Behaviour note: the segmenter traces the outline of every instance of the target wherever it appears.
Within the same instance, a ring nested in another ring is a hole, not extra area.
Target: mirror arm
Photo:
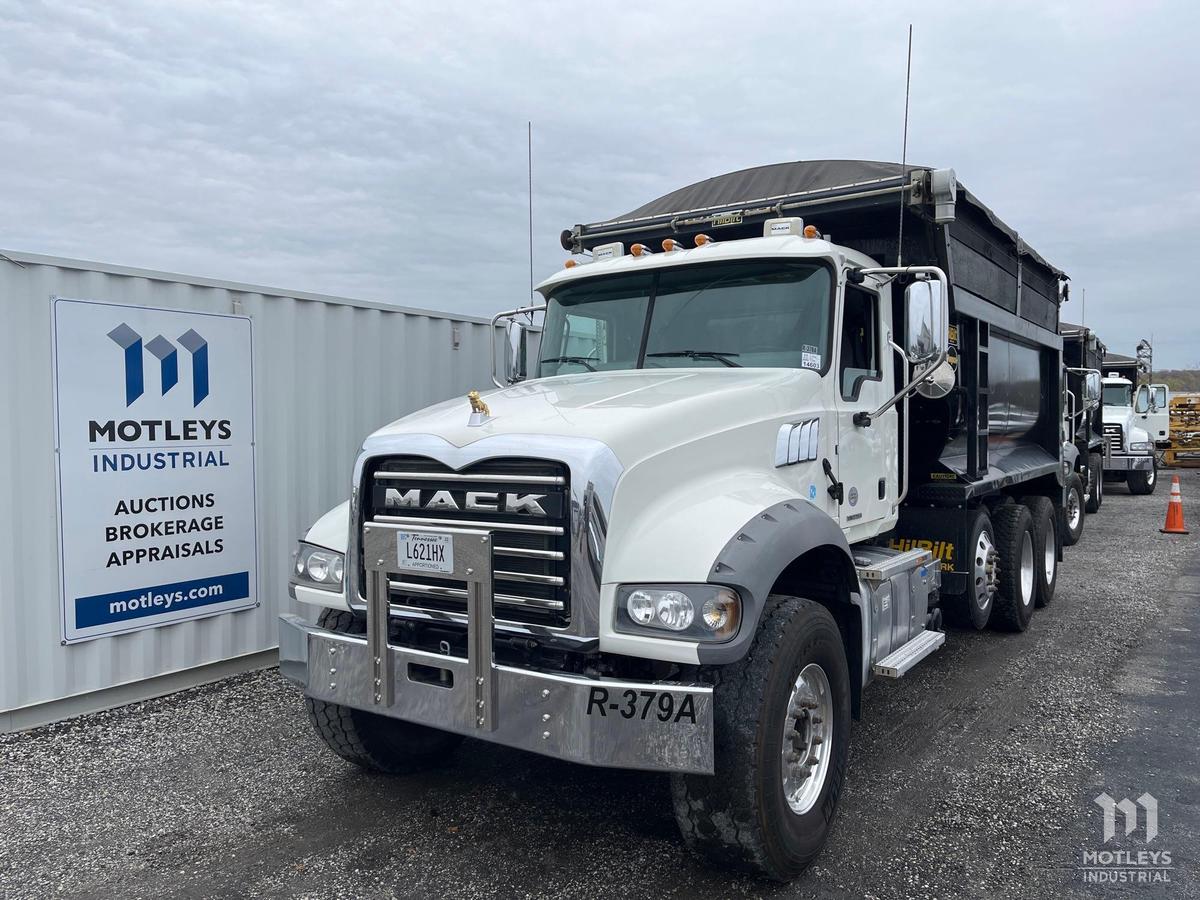
[[[872,420],[876,418],[913,392],[919,384],[928,379],[929,375],[944,363],[948,356],[948,346],[943,344],[935,361],[930,365],[926,366],[892,397],[877,409],[869,413],[864,411],[856,413],[853,418],[854,425],[861,427],[869,427]],[[932,266],[909,266],[905,267],[879,267],[865,268],[857,270],[863,275],[889,275],[896,276],[908,274],[932,276],[941,283],[944,297],[949,299],[949,286],[947,277],[940,267]],[[895,349],[900,350],[893,342],[889,342]]]
[[[546,312],[546,305],[523,307],[498,313],[492,317],[490,330],[491,334],[491,378],[496,387],[504,388],[510,385],[502,383],[497,377],[496,372],[497,361],[496,350],[495,329],[501,319],[510,318],[525,314],[531,314],[538,311]]]

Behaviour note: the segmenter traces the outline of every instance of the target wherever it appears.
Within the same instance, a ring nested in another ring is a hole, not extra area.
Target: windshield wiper
[[[592,372],[598,371],[591,363],[596,360],[594,358],[577,356],[558,356],[549,358],[541,359],[540,363],[559,363],[563,362],[580,364]]]
[[[666,351],[647,353],[646,357],[685,357],[693,359],[703,358],[716,360],[728,367],[741,367],[741,365],[729,358],[741,355],[735,352],[687,350]]]

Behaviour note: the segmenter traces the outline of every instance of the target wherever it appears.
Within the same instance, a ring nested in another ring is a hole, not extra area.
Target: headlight
[[[626,633],[666,632],[674,636],[703,641],[725,641],[737,634],[741,616],[741,600],[736,591],[719,585],[698,584],[694,585],[624,585],[617,589],[616,630]]]
[[[344,554],[324,548],[301,542],[294,556],[293,574],[292,580],[298,584],[341,592],[344,576]]]
[[[1134,451],[1149,451],[1154,449],[1153,443],[1149,441],[1136,441],[1130,443],[1130,449]]]

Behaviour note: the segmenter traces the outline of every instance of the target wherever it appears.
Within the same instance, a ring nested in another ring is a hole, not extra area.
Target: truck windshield
[[[1128,384],[1109,384],[1103,386],[1103,406],[1126,407],[1132,406],[1132,387]]]
[[[670,367],[792,367],[824,371],[827,367],[832,283],[829,267],[815,262],[752,261],[688,266],[633,274],[584,279],[563,284],[549,295],[539,363],[539,377],[575,372]]]

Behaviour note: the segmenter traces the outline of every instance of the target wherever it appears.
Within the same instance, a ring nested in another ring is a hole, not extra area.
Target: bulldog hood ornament
[[[482,425],[490,419],[491,415],[489,407],[481,398],[478,390],[473,390],[468,393],[467,398],[470,404],[472,410],[468,421],[468,427],[477,427]]]

